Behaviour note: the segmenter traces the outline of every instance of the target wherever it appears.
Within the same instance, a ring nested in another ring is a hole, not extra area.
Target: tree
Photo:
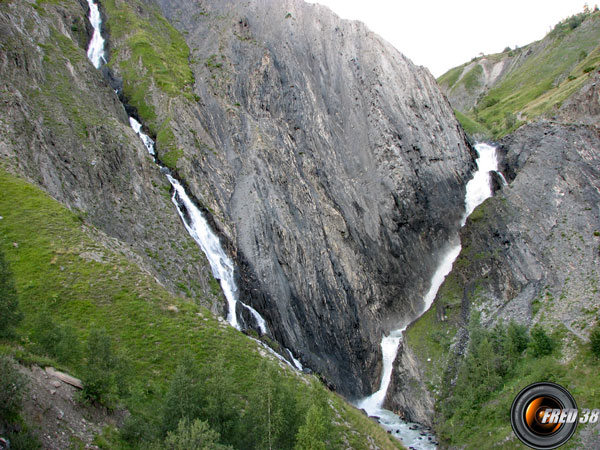
[[[198,419],[191,421],[186,418],[179,421],[176,431],[170,431],[164,441],[164,445],[157,446],[157,448],[168,450],[233,450],[233,448],[219,443],[220,436],[219,433],[211,429],[207,422]]]
[[[225,356],[221,352],[211,364],[205,364],[201,373],[202,384],[201,389],[203,399],[202,414],[202,418],[208,420],[210,426],[222,436],[230,436],[234,433],[233,429],[239,417],[238,409],[236,406],[236,400],[233,395],[234,389],[234,375],[231,369],[226,365]]]
[[[523,352],[527,347],[529,343],[529,337],[527,329],[524,325],[520,325],[512,321],[508,324],[507,335],[507,340],[504,354],[506,355],[506,362],[508,370],[512,369],[515,366]]]
[[[308,410],[305,423],[300,427],[296,436],[296,444],[294,448],[296,450],[326,450],[326,444],[328,425],[325,413],[322,406],[317,403],[313,403]]]
[[[176,369],[168,389],[165,399],[163,410],[163,421],[162,428],[163,434],[175,430],[182,419],[193,420],[201,416],[202,399],[200,381],[200,375],[190,354],[184,355]]]
[[[11,337],[14,333],[14,328],[22,319],[22,314],[18,309],[18,295],[14,283],[13,274],[7,261],[5,260],[4,253],[0,249],[0,337]]]
[[[90,332],[87,345],[87,361],[83,373],[82,381],[84,385],[82,395],[85,399],[101,404],[111,408],[116,400],[117,392],[117,384],[116,380],[119,361],[113,351],[111,339],[104,329],[97,329],[93,328]]]
[[[545,356],[551,354],[555,347],[555,343],[551,337],[547,335],[547,334],[541,325],[537,324],[531,329],[531,336],[530,347],[535,357],[540,357]]]
[[[19,373],[16,367],[15,362],[12,358],[2,355],[0,359],[0,426],[3,420],[12,421],[21,410],[23,396],[25,392],[26,384],[25,377]]]
[[[598,358],[600,358],[600,321],[594,328],[591,333],[590,336],[590,346],[593,354]]]

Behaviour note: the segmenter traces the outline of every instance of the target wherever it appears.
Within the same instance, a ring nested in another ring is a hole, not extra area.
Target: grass
[[[593,13],[586,16],[586,20],[573,28],[571,25],[559,26],[542,41],[528,46],[532,54],[514,69],[510,71],[478,101],[475,107],[469,111],[460,111],[463,115],[461,122],[472,130],[476,128],[475,123],[490,131],[495,138],[506,135],[521,125],[542,115],[552,115],[568,97],[578,90],[586,81],[589,73],[600,65],[600,13]],[[438,82],[449,90],[461,83],[469,93],[477,87],[480,81],[481,65],[477,65],[461,78],[465,65],[450,70],[439,78]],[[498,54],[485,57],[492,59]]]
[[[178,159],[184,153],[177,148],[175,136],[169,124],[170,117],[160,117],[157,113],[157,101],[153,94],[153,90],[158,90],[170,98],[178,97],[190,101],[198,101],[193,92],[194,76],[189,64],[190,50],[183,37],[160,13],[156,7],[139,1],[107,0],[102,3],[108,17],[106,25],[110,34],[110,39],[114,46],[112,50],[110,66],[119,71],[123,78],[123,89],[127,102],[136,109],[140,117],[149,130],[151,135],[156,136],[158,155],[168,167],[175,168]]]
[[[464,75],[461,81],[464,85],[467,91],[471,93],[475,91],[479,87],[481,86],[481,76],[483,73],[483,69],[481,65],[475,65],[468,73]]]
[[[458,80],[464,69],[466,65],[462,65],[454,68],[450,70],[441,76],[437,81],[441,86],[450,87],[454,86]]]
[[[120,400],[133,413],[151,422],[159,421],[163,398],[180,356],[185,353],[194,355],[195,361],[202,367],[212,364],[218,354],[224,356],[232,375],[236,393],[241,402],[260,387],[260,369],[265,367],[265,358],[260,355],[258,345],[236,330],[213,317],[211,313],[186,299],[171,295],[151,277],[121,255],[105,248],[92,239],[78,214],[65,208],[35,187],[0,169],[0,217],[0,243],[13,272],[24,319],[17,329],[21,340],[1,342],[0,352],[14,355],[23,363],[53,364],[77,376],[81,374],[84,360],[65,365],[36,353],[31,337],[38,310],[47,310],[47,319],[58,325],[72,327],[81,341],[85,341],[92,328],[104,328],[111,335],[116,353],[129,362],[128,379],[129,393]],[[318,384],[340,416],[336,430],[342,441],[356,441],[356,448],[369,448],[369,439],[375,438],[381,448],[401,448],[380,427]],[[291,385],[300,396],[309,394],[312,379],[282,367],[269,357],[266,364],[275,368],[276,382]],[[97,440],[105,442],[106,448],[127,448],[117,432],[110,428]],[[172,305],[178,307],[176,312],[168,308]]]
[[[482,124],[472,119],[466,115],[457,110],[454,110],[456,117],[462,126],[466,133],[471,136],[475,136],[479,135],[484,136],[491,136],[491,132]]]

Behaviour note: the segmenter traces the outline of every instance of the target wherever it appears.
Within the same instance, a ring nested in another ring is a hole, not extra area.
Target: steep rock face
[[[405,337],[405,344],[396,361],[397,367],[388,398],[388,405],[413,419],[432,425],[434,418],[434,399],[444,382],[451,382],[455,374],[456,355],[463,355],[469,340],[465,328],[472,310],[480,311],[482,323],[489,328],[502,319],[506,324],[511,320],[530,326],[539,322],[550,330],[565,329],[561,341],[563,362],[573,358],[581,344],[586,342],[595,319],[588,312],[598,310],[597,286],[600,279],[600,258],[598,233],[600,226],[600,134],[595,126],[541,122],[525,126],[502,141],[500,151],[504,154],[502,170],[510,183],[478,208],[461,231],[463,250],[441,289],[430,311],[409,327]]]
[[[272,335],[344,393],[355,397],[371,392],[378,383],[381,336],[418,311],[438,251],[451,232],[457,229],[463,206],[465,180],[474,165],[471,152],[448,104],[428,72],[416,66],[360,23],[340,20],[326,8],[297,1],[256,1],[242,4],[235,1],[177,1],[158,1],[168,20],[182,32],[189,46],[198,102],[157,102],[157,115],[167,115],[183,156],[177,160],[177,170],[199,202],[212,212],[216,225],[230,243],[241,272],[240,277],[243,299],[254,306],[268,321]]]
[[[0,3],[0,33],[2,45],[0,57],[0,161],[4,168],[34,182],[58,200],[75,210],[81,211],[82,221],[88,221],[118,240],[111,243],[127,254],[174,292],[187,294],[209,307],[213,302],[222,313],[222,298],[220,292],[211,295],[211,272],[195,244],[185,231],[169,198],[169,184],[129,125],[127,115],[117,96],[87,59],[85,50],[91,34],[86,2],[44,2],[15,1]]]

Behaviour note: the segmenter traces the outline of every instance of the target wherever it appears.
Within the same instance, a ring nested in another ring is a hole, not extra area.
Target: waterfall
[[[235,280],[235,268],[233,262],[222,248],[219,238],[212,230],[200,210],[190,198],[181,183],[172,176],[167,168],[161,165],[156,158],[155,145],[154,141],[142,131],[142,124],[133,117],[129,117],[130,125],[139,137],[155,162],[161,166],[161,172],[165,173],[173,189],[172,200],[186,229],[207,257],[214,277],[219,281],[228,305],[227,321],[236,329],[241,330],[241,326],[237,318],[236,312],[238,303],[249,311],[256,322],[262,334],[268,334],[268,328],[265,320],[254,308],[239,301],[238,290]],[[105,41],[101,34],[101,17],[97,3],[92,0],[88,0],[90,11],[89,19],[94,29],[93,35],[88,48],[87,55],[90,60],[97,69],[106,61],[104,54],[104,47]],[[296,360],[292,359],[297,368]],[[282,356],[275,354],[279,359]]]
[[[101,26],[102,22],[100,12],[97,4],[94,3],[93,0],[87,0],[90,11],[89,16],[89,20],[93,28],[93,33],[92,38],[88,47],[87,55],[90,60],[96,69],[99,69],[102,63],[106,63],[104,48],[105,41],[101,34]]]
[[[381,344],[383,363],[382,377],[379,389],[371,395],[356,402],[356,406],[364,410],[371,416],[379,417],[380,424],[406,445],[419,450],[428,450],[436,448],[435,437],[418,425],[406,422],[390,411],[384,409],[383,405],[390,382],[393,368],[393,363],[396,357],[403,333],[411,322],[417,319],[430,308],[445,278],[451,270],[454,262],[460,253],[462,245],[450,243],[448,250],[443,255],[430,281],[430,287],[423,298],[423,306],[420,313],[400,326],[382,339]],[[478,156],[476,160],[477,170],[466,186],[465,204],[465,212],[461,222],[461,227],[465,225],[467,219],[474,209],[493,194],[490,183],[490,172],[498,170],[496,148],[484,143],[480,143],[475,146]]]

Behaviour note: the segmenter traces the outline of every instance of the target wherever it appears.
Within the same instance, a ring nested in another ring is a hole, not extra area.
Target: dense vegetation
[[[504,61],[511,67],[488,89],[483,89],[472,109],[462,110],[456,116],[468,132],[496,138],[506,135],[524,123],[543,115],[552,116],[565,100],[580,88],[600,66],[600,11],[587,9],[581,13],[566,19],[555,26],[551,32],[541,41],[513,50],[508,48],[502,53],[475,58],[471,62],[452,69],[438,79],[439,84],[452,96],[452,92],[472,92],[483,86],[482,64]]]
[[[600,402],[600,392],[597,387],[600,364],[600,323],[591,330],[589,344],[557,321],[551,329],[544,319],[544,302],[553,302],[554,294],[548,290],[532,302],[532,311],[537,323],[529,328],[516,323],[493,322],[484,293],[494,274],[481,275],[480,268],[503,264],[495,249],[486,253],[467,239],[463,239],[463,249],[437,294],[434,306],[408,328],[405,341],[420,363],[423,384],[436,401],[435,430],[442,443],[451,447],[482,450],[495,448],[518,449],[524,448],[514,435],[510,422],[510,409],[515,396],[527,385],[542,381],[556,382],[568,388],[582,408],[595,408]],[[492,211],[501,210],[505,202],[501,195],[485,201],[471,214],[467,227],[490,226],[495,229]],[[578,437],[590,426],[580,425],[575,435],[563,448],[582,448]],[[583,320],[587,323],[596,321],[598,308],[588,310]],[[561,292],[561,301],[568,302]],[[590,296],[595,296],[597,291],[590,291]],[[478,311],[486,318],[483,322]],[[466,324],[465,317],[471,317]]]
[[[1,259],[1,289],[11,295],[3,296],[1,306],[24,317],[11,335],[0,341],[3,368],[15,360],[22,364],[54,365],[84,380],[80,401],[116,410],[127,408],[131,415],[120,429],[107,427],[95,443],[102,448],[202,448],[222,449],[230,446],[240,449],[279,448],[369,448],[369,439],[375,439],[381,448],[399,448],[398,444],[373,422],[323,387],[316,378],[298,374],[268,355],[262,347],[187,299],[174,297],[122,255],[103,246],[101,233],[82,222],[81,216],[66,209],[36,188],[0,170],[0,248],[6,257]],[[19,414],[19,407],[7,404],[11,412],[2,411],[1,418],[25,435],[26,426]],[[21,377],[5,377],[3,372],[1,392],[21,391]]]
[[[440,438],[448,444],[461,447],[482,449],[495,447],[495,443],[503,442],[502,449],[523,448],[517,440],[507,441],[506,437],[512,434],[510,427],[510,407],[517,393],[527,385],[541,380],[555,382],[567,386],[576,398],[585,399],[584,407],[593,407],[600,400],[596,385],[598,365],[589,348],[581,347],[578,356],[565,364],[561,362],[562,357],[559,346],[561,332],[549,334],[541,326],[535,326],[528,333],[525,327],[513,323],[497,325],[488,331],[479,324],[478,315],[474,314],[469,326],[470,343],[464,359],[458,360],[457,376],[453,385],[448,377],[438,400],[440,416],[436,427]],[[578,448],[577,434],[565,446],[565,448]],[[482,442],[479,436],[487,436],[486,442]],[[445,376],[450,376],[451,370]]]

